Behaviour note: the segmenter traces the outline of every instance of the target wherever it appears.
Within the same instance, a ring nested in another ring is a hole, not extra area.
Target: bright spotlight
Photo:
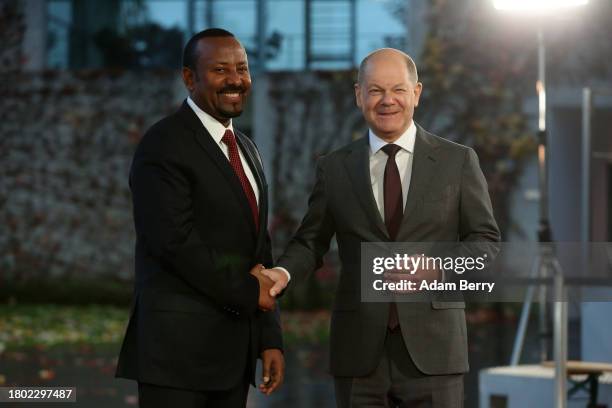
[[[575,6],[580,6],[588,4],[588,0],[493,0],[494,6],[498,10],[521,11],[533,11],[540,12],[547,11]]]

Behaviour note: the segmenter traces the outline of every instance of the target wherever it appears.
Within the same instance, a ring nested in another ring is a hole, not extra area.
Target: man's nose
[[[241,85],[241,80],[240,75],[238,75],[237,71],[233,70],[231,71],[230,71],[226,77],[226,82],[231,85]]]
[[[395,104],[395,100],[391,92],[384,92],[381,100],[380,103],[386,106]]]

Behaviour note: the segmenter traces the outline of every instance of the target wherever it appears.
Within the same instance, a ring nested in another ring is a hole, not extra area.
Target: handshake
[[[250,273],[257,278],[259,285],[259,299],[258,301],[259,309],[263,311],[272,311],[275,307],[275,297],[284,290],[288,283],[289,279],[288,273],[284,270],[280,268],[275,268],[265,269],[263,265],[259,264],[251,269]]]

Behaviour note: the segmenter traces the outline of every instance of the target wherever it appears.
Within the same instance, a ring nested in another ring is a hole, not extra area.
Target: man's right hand
[[[272,280],[274,284],[270,291],[270,295],[275,297],[281,293],[287,286],[289,281],[289,277],[288,272],[278,267],[268,269],[263,269],[262,274],[266,276]]]
[[[260,310],[267,311],[273,311],[276,305],[275,298],[270,295],[270,289],[273,287],[274,283],[271,279],[261,273],[265,266],[259,264],[251,269],[250,273],[258,279],[259,285],[259,299],[258,303]]]

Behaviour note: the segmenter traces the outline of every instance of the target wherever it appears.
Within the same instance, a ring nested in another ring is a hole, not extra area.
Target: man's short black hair
[[[185,46],[183,54],[183,67],[186,67],[192,70],[196,71],[197,61],[198,60],[197,45],[198,41],[203,38],[220,37],[235,37],[234,34],[226,30],[219,28],[210,28],[199,32],[190,38]]]

